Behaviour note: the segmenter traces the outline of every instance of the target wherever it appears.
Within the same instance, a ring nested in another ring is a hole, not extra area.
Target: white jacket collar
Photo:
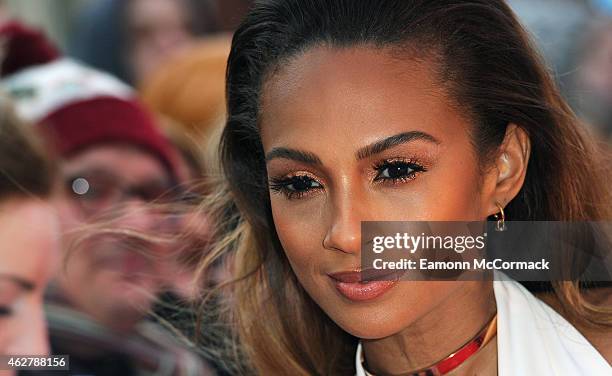
[[[553,375],[557,376],[594,375],[612,375],[612,368],[602,356],[577,329],[545,303],[538,299],[517,282],[498,274],[493,284],[497,307],[497,330],[498,376],[531,375]],[[362,346],[359,342],[356,355],[356,376],[370,376],[362,365]]]

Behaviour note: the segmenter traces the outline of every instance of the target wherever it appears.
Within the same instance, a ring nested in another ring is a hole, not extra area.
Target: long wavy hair
[[[394,56],[406,56],[408,70],[411,58],[431,58],[432,67],[452,99],[470,114],[473,126],[470,134],[481,164],[486,165],[494,158],[510,122],[526,130],[531,142],[531,154],[524,184],[518,194],[505,208],[507,217],[513,220],[593,221],[610,219],[610,193],[605,185],[608,174],[593,141],[560,95],[553,79],[509,6],[502,0],[268,0],[257,2],[234,35],[228,63],[226,80],[228,117],[220,148],[221,165],[225,180],[205,204],[214,217],[218,218],[216,247],[202,260],[201,271],[224,254],[231,254],[235,279],[227,283],[232,287],[227,309],[240,346],[237,352],[246,357],[248,368],[243,373],[298,375],[323,375],[354,374],[354,353],[357,340],[342,330],[326,316],[300,285],[291,269],[276,232],[271,212],[264,155],[259,129],[261,89],[264,83],[294,57],[317,46],[333,48],[362,47],[394,52]],[[565,311],[586,323],[611,328],[612,324],[611,310],[588,303],[577,280],[550,284]]]

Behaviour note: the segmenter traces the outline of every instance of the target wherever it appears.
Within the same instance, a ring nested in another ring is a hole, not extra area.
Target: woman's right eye
[[[3,318],[8,317],[12,315],[12,310],[10,307],[6,306],[0,306],[0,319]]]
[[[284,194],[288,199],[300,198],[311,191],[322,188],[322,185],[316,180],[308,176],[301,175],[278,179],[271,179],[270,184],[270,190]]]

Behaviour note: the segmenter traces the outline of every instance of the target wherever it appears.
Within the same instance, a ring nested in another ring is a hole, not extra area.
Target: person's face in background
[[[96,229],[83,230],[93,232],[91,237],[80,243],[74,243],[83,233],[78,229],[85,224],[101,223],[102,230],[109,228],[116,230],[133,230],[141,234],[154,236],[166,234],[167,227],[163,216],[151,207],[151,202],[168,192],[172,185],[168,172],[155,157],[133,146],[108,144],[91,147],[65,161],[62,166],[62,172],[66,187],[66,194],[61,204],[62,222],[67,237],[68,257],[67,267],[59,280],[61,292],[75,308],[85,313],[104,325],[117,331],[128,331],[144,316],[160,287],[160,263],[166,250],[166,245],[159,242],[141,242],[111,234],[96,234]]]
[[[48,354],[48,340],[43,308],[43,293],[49,280],[55,273],[60,261],[60,228],[56,210],[47,202],[32,198],[10,198],[0,202],[0,354],[13,355],[29,355]]]
[[[128,43],[128,63],[132,68],[135,82],[140,82],[146,77],[171,55],[183,48],[191,41],[192,37],[189,27],[189,15],[184,1],[176,0],[130,0],[127,5],[127,34],[131,39]]]

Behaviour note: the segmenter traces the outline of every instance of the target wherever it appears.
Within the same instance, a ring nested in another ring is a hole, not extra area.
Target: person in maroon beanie
[[[74,371],[95,375],[116,374],[128,375],[143,371],[152,371],[171,363],[174,375],[203,374],[203,366],[199,360],[150,322],[143,320],[159,292],[163,289],[164,264],[162,255],[169,253],[169,245],[163,242],[138,241],[118,235],[122,231],[154,236],[172,231],[172,225],[166,216],[154,209],[152,202],[174,195],[179,180],[176,151],[157,128],[152,116],[141,106],[130,88],[113,77],[61,56],[41,34],[14,23],[0,27],[0,34],[7,38],[4,62],[2,66],[2,86],[14,98],[18,115],[35,125],[52,151],[60,158],[65,193],[60,204],[62,226],[65,233],[66,265],[55,282],[48,311],[54,351],[71,354]],[[111,234],[94,230],[83,235],[82,228],[100,223],[102,219]]]

